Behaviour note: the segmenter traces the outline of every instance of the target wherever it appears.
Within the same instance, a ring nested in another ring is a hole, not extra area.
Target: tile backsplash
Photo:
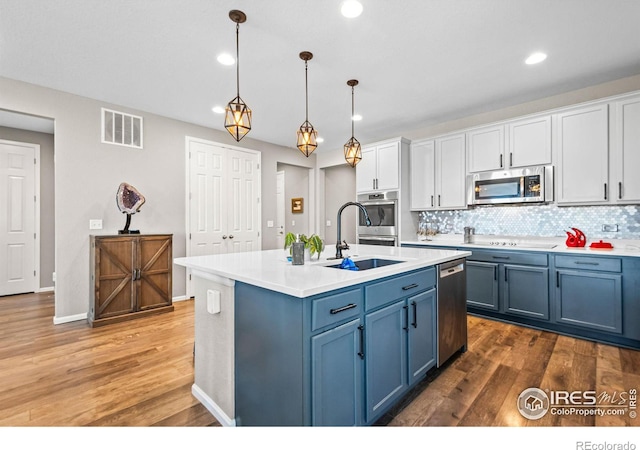
[[[501,206],[479,207],[466,210],[438,211],[427,211],[418,213],[418,227],[421,223],[432,222],[442,234],[462,234],[465,226],[475,227],[475,234],[486,235],[534,236],[547,237],[566,237],[565,230],[575,227],[584,232],[588,239],[640,239],[640,205],[620,206],[595,206],[561,207],[554,205]],[[617,225],[619,231],[603,231],[603,225]]]

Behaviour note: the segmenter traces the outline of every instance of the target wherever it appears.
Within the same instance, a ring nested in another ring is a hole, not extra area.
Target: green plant
[[[314,234],[308,237],[303,234],[299,234],[300,241],[304,243],[305,249],[309,249],[310,256],[313,257],[317,253],[319,259],[321,253],[324,249],[324,242],[318,235]],[[285,235],[284,248],[285,249],[289,248],[291,254],[291,246],[296,240],[296,236],[293,232],[289,232]]]

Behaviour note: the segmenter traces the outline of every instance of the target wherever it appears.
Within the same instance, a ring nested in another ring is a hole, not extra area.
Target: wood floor
[[[173,312],[92,329],[83,321],[53,326],[53,294],[31,294],[0,298],[0,426],[218,426],[217,422],[191,394],[193,379],[193,301],[177,302]],[[401,406],[383,419],[380,424],[398,426],[637,426],[640,420],[624,416],[547,415],[539,420],[527,420],[517,411],[516,400],[523,390],[530,387],[553,390],[592,390],[611,393],[640,388],[640,352],[591,342],[469,316],[469,349],[439,371],[433,373],[403,401]]]

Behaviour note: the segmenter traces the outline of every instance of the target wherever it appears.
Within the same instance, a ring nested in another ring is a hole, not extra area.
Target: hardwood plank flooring
[[[174,312],[151,316],[92,329],[85,321],[53,325],[53,293],[0,297],[0,426],[104,426],[135,427],[218,426],[217,420],[190,394],[193,381],[193,301],[176,302]],[[640,388],[640,352],[469,316],[468,351],[457,356],[442,368],[431,372],[396,408],[379,421],[378,426],[637,426],[640,420],[624,416],[547,415],[538,421],[524,419],[517,410],[516,401],[522,390],[531,387],[554,390],[592,390],[610,393]]]

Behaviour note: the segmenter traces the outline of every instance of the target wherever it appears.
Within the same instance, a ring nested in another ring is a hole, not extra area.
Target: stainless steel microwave
[[[553,201],[553,166],[531,166],[528,167],[477,173],[468,175],[467,181],[468,197],[468,204],[473,205],[528,203],[539,203]]]

